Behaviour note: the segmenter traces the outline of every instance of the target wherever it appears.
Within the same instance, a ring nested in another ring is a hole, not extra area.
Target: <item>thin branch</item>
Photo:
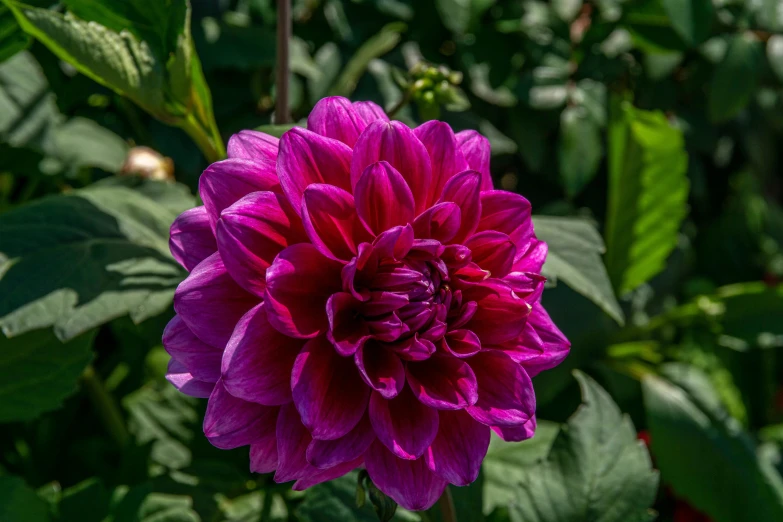
[[[291,117],[289,111],[289,83],[290,65],[289,61],[290,47],[290,40],[292,33],[291,0],[278,0],[277,19],[277,50],[276,93],[275,124],[285,124],[291,122]]]

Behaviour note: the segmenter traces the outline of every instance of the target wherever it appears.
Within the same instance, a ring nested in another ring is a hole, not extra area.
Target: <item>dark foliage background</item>
[[[545,304],[574,345],[563,366],[536,378],[539,430],[534,440],[512,446],[494,439],[478,483],[452,490],[460,522],[674,521],[783,521],[783,284],[783,218],[780,165],[783,155],[783,6],[778,0],[294,0],[290,90],[291,112],[301,125],[315,102],[328,94],[375,101],[410,125],[434,118],[483,132],[493,143],[492,169],[495,186],[525,195],[533,204],[538,235],[550,243]],[[300,493],[247,471],[247,450],[221,451],[209,446],[199,430],[205,404],[180,395],[163,380],[168,357],[160,344],[161,331],[172,314],[171,295],[184,273],[167,252],[168,227],[178,213],[194,205],[198,176],[208,163],[221,157],[225,140],[240,128],[284,132],[273,123],[276,3],[271,0],[191,0],[139,0],[1,0],[0,7],[0,363],[0,522],[377,520],[371,506],[356,507],[356,474]],[[395,520],[440,521],[438,510],[419,515],[398,510]]]

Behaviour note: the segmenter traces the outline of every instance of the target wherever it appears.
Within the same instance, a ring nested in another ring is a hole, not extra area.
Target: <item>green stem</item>
[[[438,502],[442,517],[443,522],[457,522],[456,513],[452,496],[449,488],[447,485]]]
[[[91,365],[86,368],[81,377],[83,386],[91,402],[103,424],[106,429],[120,448],[124,447],[127,443],[130,437],[120,410],[113,396],[108,392],[102,379],[96,372],[93,366]]]
[[[179,126],[192,138],[204,155],[208,162],[212,163],[220,160],[225,157],[225,150],[221,139],[215,132],[211,132],[203,127],[192,112]]]

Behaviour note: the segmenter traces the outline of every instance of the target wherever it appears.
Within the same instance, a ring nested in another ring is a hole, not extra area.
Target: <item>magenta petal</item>
[[[397,226],[389,229],[379,234],[373,242],[373,251],[381,258],[387,258],[402,259],[408,254],[414,243],[414,235],[412,227],[409,224],[404,226]]]
[[[486,350],[477,354],[469,360],[478,382],[478,400],[475,405],[467,408],[468,413],[479,422],[491,426],[519,426],[528,421],[535,413],[535,397],[532,383],[528,375],[521,366],[505,354],[494,350]]]
[[[357,215],[353,195],[335,186],[324,184],[311,184],[305,191],[303,197],[302,217],[305,229],[310,240],[324,255],[333,259],[347,261],[356,255],[358,243],[373,239],[360,222]]]
[[[377,440],[370,448],[365,456],[365,464],[369,475],[374,484],[384,493],[389,496],[404,508],[415,511],[428,509],[438,501],[448,483],[429,469],[424,458],[420,458],[416,460],[406,460],[398,458]]]
[[[268,164],[241,159],[228,159],[211,164],[203,173],[199,181],[199,192],[208,213],[211,227],[214,231],[221,212],[244,196],[252,192],[265,191],[280,192],[280,183],[277,176],[274,163]]]
[[[367,125],[377,120],[385,121],[389,121],[389,117],[380,106],[373,102],[369,101],[359,101],[352,104],[355,111],[357,112]]]
[[[281,139],[277,165],[277,174],[284,192],[297,213],[301,213],[301,202],[304,191],[311,183],[325,183],[350,191],[351,187],[349,172],[351,157],[351,149],[341,142],[301,128],[296,127],[285,133]]]
[[[472,254],[472,261],[482,268],[490,273],[493,278],[501,278],[507,275],[510,271],[513,265],[516,252],[515,245],[509,236],[501,232],[491,230],[487,230],[473,235],[463,244],[470,249]]]
[[[512,271],[539,273],[545,262],[548,251],[548,246],[545,242],[531,238],[526,245],[518,249],[517,256]]]
[[[223,349],[230,338],[236,324],[245,313],[259,302],[258,298],[246,292],[231,278],[224,266],[219,254],[217,252],[198,265],[178,287],[174,296],[174,307],[177,313],[198,338],[214,347]]]
[[[165,328],[162,340],[164,347],[174,360],[179,362],[197,379],[214,383],[220,378],[220,362],[222,351],[199,340],[186,325],[179,316],[175,315]]]
[[[357,112],[350,101],[343,97],[334,96],[321,99],[314,107],[308,117],[307,124],[307,129],[323,136],[337,140],[345,144],[349,147],[353,147],[358,137],[368,124]]]
[[[439,202],[453,202],[459,206],[461,213],[461,222],[459,231],[453,239],[453,243],[461,243],[475,231],[478,225],[481,212],[480,193],[481,178],[478,172],[472,171],[465,171],[454,176],[446,183],[440,197]]]
[[[290,382],[290,376],[296,357],[304,343],[302,340],[290,338],[280,333],[269,324],[265,307],[263,302],[252,309],[240,319],[223,355],[222,362],[222,382],[227,391],[238,398],[269,406],[283,405],[292,401]]]
[[[368,418],[366,414],[362,419],[349,433],[335,440],[313,440],[307,448],[306,456],[309,463],[320,469],[326,469],[347,462],[352,461],[362,456],[376,438],[376,437]]]
[[[410,129],[402,123],[397,121],[388,122],[382,121],[375,121],[368,126],[356,142],[351,163],[351,186],[356,186],[362,174],[368,166],[379,161],[386,161],[401,174],[410,188],[415,200],[415,213],[418,214],[427,208],[427,199],[432,173],[430,160],[427,150]]]
[[[344,356],[352,355],[370,338],[370,331],[368,326],[359,316],[362,302],[358,300],[351,294],[347,292],[339,292],[332,295],[327,302],[326,309],[329,322],[329,330],[326,336],[333,344],[338,353]]]
[[[570,343],[567,339],[552,321],[544,308],[540,303],[534,304],[525,329],[520,337],[521,343],[526,346],[534,347],[540,352],[540,356],[524,361],[522,364],[528,374],[532,377],[543,371],[553,368],[561,363],[569,353]]]
[[[276,482],[281,483],[306,477],[316,469],[307,462],[306,451],[312,440],[310,433],[302,423],[294,404],[290,403],[281,407],[277,420],[276,427],[278,462],[278,467],[274,476]]]
[[[520,426],[492,426],[491,429],[497,433],[503,440],[510,442],[518,442],[532,438],[534,436],[537,424],[535,414],[527,422]]]
[[[274,430],[271,435],[261,440],[250,445],[249,459],[250,461],[250,471],[254,473],[269,473],[273,472],[277,469],[278,465],[277,442]]]
[[[474,420],[470,415],[463,411],[440,411],[438,434],[428,451],[425,457],[428,466],[431,470],[450,483],[459,486],[465,486],[475,481],[478,477],[483,459],[486,455],[490,441],[490,428]]]
[[[482,214],[477,231],[493,230],[507,234],[518,248],[528,239],[533,236],[534,231],[531,216],[531,206],[528,200],[518,194],[500,190],[492,190],[481,193]]]
[[[527,321],[531,307],[525,300],[516,295],[509,285],[499,280],[489,279],[481,283],[470,285],[463,289],[463,296],[465,301],[475,301],[477,305],[475,313],[465,327],[477,334],[483,344],[492,345],[501,343],[517,337],[522,331]]]
[[[167,371],[166,378],[177,390],[186,395],[199,398],[207,398],[211,395],[216,383],[198,380],[189,372],[183,364],[172,358],[169,362]]]
[[[476,377],[472,369],[465,361],[446,355],[436,355],[426,361],[408,363],[406,374],[409,385],[418,400],[429,407],[441,410],[452,410],[461,409],[475,404],[478,399],[478,387]]]
[[[444,348],[447,352],[456,357],[469,357],[479,352],[481,348],[481,344],[477,335],[472,331],[464,329],[458,329],[447,333],[444,338]]]
[[[351,359],[339,355],[324,336],[320,336],[307,342],[298,355],[291,374],[291,385],[294,402],[303,422],[315,440],[332,440],[342,437],[352,430],[361,419],[366,409],[370,391],[359,376]]]
[[[266,285],[265,280],[266,269],[271,265],[277,255],[289,245],[304,242],[307,238],[300,219],[295,213],[284,196],[270,192],[255,192],[245,196],[222,212],[217,228],[217,240],[222,259],[232,278],[246,290],[258,296],[263,297]]]
[[[210,443],[221,449],[230,449],[251,444],[274,435],[275,418],[278,414],[279,408],[259,405],[235,397],[228,393],[219,380],[209,399],[203,423],[203,431]]]
[[[438,412],[418,401],[411,391],[406,387],[394,399],[387,399],[378,393],[373,393],[370,399],[369,412],[370,421],[377,437],[387,448],[400,458],[411,460],[418,458],[424,454],[436,436],[438,429]]]
[[[410,188],[403,177],[388,162],[382,161],[368,166],[364,171],[358,181],[354,190],[356,206],[356,210],[360,218],[370,231],[379,234],[393,227],[409,224],[414,219],[414,197]]]
[[[444,186],[449,179],[455,175],[471,168],[460,149],[456,138],[450,126],[442,121],[433,120],[424,123],[413,131],[426,148],[431,159],[432,177],[428,199],[428,204],[432,204],[440,195]]]
[[[489,140],[476,131],[472,130],[466,130],[456,134],[456,138],[460,148],[468,164],[470,169],[477,171],[482,174],[481,189],[483,191],[492,190],[493,186],[490,170],[490,160],[491,150]]]
[[[232,135],[227,144],[227,156],[231,159],[244,159],[264,163],[270,163],[273,168],[276,163],[279,143],[279,139],[273,136],[253,130],[242,130],[236,134]]]
[[[449,202],[445,202],[434,205],[418,216],[413,223],[414,234],[417,239],[424,239],[431,238],[437,240],[442,243],[446,243],[455,237],[459,231],[461,224],[461,212],[459,206],[455,203]]]
[[[363,459],[361,457],[352,461],[342,463],[330,468],[319,470],[314,468],[304,477],[297,480],[292,487],[292,491],[302,491],[320,483],[333,480],[339,478],[362,465]]]
[[[399,394],[405,383],[405,368],[397,355],[377,342],[370,340],[358,349],[354,356],[354,360],[361,376],[368,385],[386,398],[392,398]]]
[[[210,223],[206,208],[202,205],[185,211],[176,218],[170,229],[169,247],[173,256],[186,270],[191,271],[198,264],[217,250],[217,244]]]
[[[311,338],[326,330],[328,326],[326,303],[329,296],[340,290],[342,265],[338,262],[325,257],[312,244],[302,243],[290,246],[281,252],[267,271],[267,285],[265,297],[269,321],[280,332],[291,337],[302,338]]]
[[[400,358],[409,361],[419,361],[426,360],[435,353],[436,349],[435,345],[430,341],[426,339],[420,339],[416,333],[414,336],[402,341],[390,345],[389,348],[399,355]]]

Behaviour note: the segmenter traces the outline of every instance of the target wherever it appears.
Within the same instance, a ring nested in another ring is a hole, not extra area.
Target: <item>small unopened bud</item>
[[[138,146],[130,149],[125,161],[120,170],[120,175],[125,176],[138,176],[142,178],[163,181],[174,181],[173,173],[174,171],[174,165],[171,159],[162,155],[149,147]]]

